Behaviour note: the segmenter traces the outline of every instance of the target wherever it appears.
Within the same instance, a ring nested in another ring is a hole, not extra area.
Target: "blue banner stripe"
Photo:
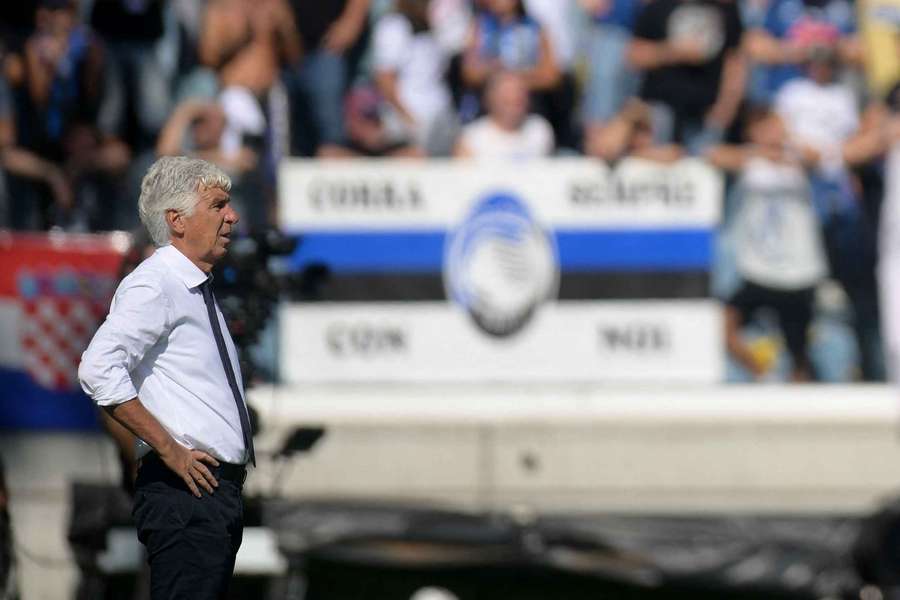
[[[315,232],[301,234],[298,246],[291,260],[291,266],[299,270],[311,264],[323,264],[335,272],[427,272],[441,269],[446,234],[442,232],[404,232]]]
[[[704,230],[648,230],[596,232],[572,231],[557,232],[557,243],[559,251],[561,271],[571,271],[614,270],[618,271],[681,270],[707,270],[711,266],[714,243],[714,231]]]
[[[0,367],[0,430],[24,430],[75,431],[98,430],[99,424],[96,409],[92,401],[80,390],[62,392],[45,389],[34,382],[26,372]]]
[[[559,230],[555,232],[562,271],[591,271],[708,270],[711,264],[715,231],[707,229],[666,229],[662,230],[615,230],[603,231]],[[423,273],[441,271],[447,233],[443,231],[390,231],[368,232],[317,231],[299,234],[301,242],[289,262],[295,271],[316,264],[324,265],[336,273],[367,273],[382,272]]]

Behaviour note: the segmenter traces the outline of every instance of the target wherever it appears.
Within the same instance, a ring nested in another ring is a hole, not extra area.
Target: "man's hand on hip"
[[[177,443],[160,424],[158,420],[146,409],[137,397],[122,403],[104,407],[111,416],[139,438],[154,448],[166,466],[181,478],[195,496],[202,497],[198,485],[211,494],[219,484],[203,462],[215,466],[219,465],[218,461],[207,453],[197,450],[191,450]]]
[[[189,449],[173,441],[164,451],[159,451],[160,457],[167,467],[182,479],[195,496],[201,497],[200,486],[210,494],[214,493],[214,488],[218,486],[218,482],[203,462],[215,466],[219,465],[218,461],[210,455],[202,451]]]

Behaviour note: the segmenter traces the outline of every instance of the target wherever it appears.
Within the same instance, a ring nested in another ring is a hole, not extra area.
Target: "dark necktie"
[[[248,451],[251,464],[256,467],[255,454],[248,415],[237,382],[231,361],[227,351],[225,342],[215,308],[215,303],[209,279],[200,286],[219,353],[237,408],[240,420],[245,446]]]

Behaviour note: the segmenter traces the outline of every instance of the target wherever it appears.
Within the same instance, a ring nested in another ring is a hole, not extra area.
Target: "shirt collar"
[[[210,279],[210,275],[206,274],[189,259],[179,250],[170,244],[159,248],[156,251],[177,277],[190,289],[198,286]]]

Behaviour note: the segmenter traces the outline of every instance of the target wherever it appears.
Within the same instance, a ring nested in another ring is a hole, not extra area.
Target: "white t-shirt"
[[[807,78],[798,78],[786,83],[776,95],[774,102],[775,110],[783,120],[792,138],[818,150],[823,154],[821,167],[826,172],[843,169],[843,161],[841,157],[843,143],[859,129],[859,107],[853,89],[840,83],[821,85]]]
[[[447,54],[431,32],[414,33],[411,23],[402,14],[390,13],[379,20],[374,30],[373,53],[374,67],[376,71],[396,72],[399,100],[425,130],[443,112],[451,108],[451,95],[444,81],[444,74],[448,64]]]
[[[501,129],[487,116],[481,118],[464,127],[461,135],[460,142],[472,157],[480,159],[523,160],[548,156],[554,151],[554,135],[550,124],[540,115],[529,115],[517,131],[512,132]]]
[[[812,206],[808,176],[799,166],[774,162],[758,156],[748,161],[739,178],[740,207],[736,216],[736,255],[738,271],[744,279],[762,286],[782,290],[797,290],[813,286],[827,274],[824,248],[816,215]]]

